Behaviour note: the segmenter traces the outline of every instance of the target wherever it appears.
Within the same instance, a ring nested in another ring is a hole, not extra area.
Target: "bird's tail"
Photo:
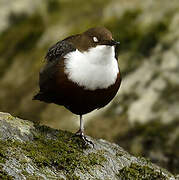
[[[32,99],[33,100],[37,100],[46,102],[50,102],[50,99],[48,98],[49,96],[42,92],[39,92],[39,93],[35,95]]]
[[[42,98],[42,94],[44,93],[39,92],[39,93],[34,96],[33,96],[32,100],[41,100]]]

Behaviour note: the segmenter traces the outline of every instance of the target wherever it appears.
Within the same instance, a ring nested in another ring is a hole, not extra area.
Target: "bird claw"
[[[94,149],[94,143],[92,141],[88,140],[88,138],[84,135],[83,131],[80,130],[78,131],[73,135],[76,137],[80,137],[83,141],[85,146],[90,145],[92,145]]]

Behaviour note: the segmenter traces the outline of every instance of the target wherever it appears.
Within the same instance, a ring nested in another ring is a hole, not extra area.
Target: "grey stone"
[[[111,179],[115,180],[120,179],[129,179],[145,177],[147,179],[156,179],[156,177],[166,179],[176,179],[172,174],[143,158],[135,157],[131,155],[118,145],[106,141],[102,139],[97,140],[90,137],[88,137],[94,144],[94,148],[89,146],[87,147],[80,146],[81,142],[70,140],[73,138],[71,133],[36,125],[29,121],[14,117],[7,113],[0,113],[0,139],[1,145],[0,158],[0,177],[10,177],[18,180],[20,179],[25,180],[30,178],[47,179],[90,179],[88,180],[97,179]],[[56,156],[56,162],[58,162],[61,157],[65,157],[61,164],[70,161],[76,166],[68,166],[73,168],[68,170],[68,167],[59,168],[62,164],[55,165],[55,159],[44,160],[44,152],[39,152],[39,147],[46,152],[46,150]],[[75,151],[83,163],[76,160],[72,161],[68,153],[72,155]],[[60,144],[55,153],[53,147],[48,147],[58,142],[58,138],[61,138]],[[60,151],[64,145],[68,145],[63,153],[59,155]],[[37,155],[41,159],[35,159]],[[37,139],[40,144],[38,147]],[[90,160],[90,164],[88,164],[88,160]],[[89,156],[93,157],[90,159]]]

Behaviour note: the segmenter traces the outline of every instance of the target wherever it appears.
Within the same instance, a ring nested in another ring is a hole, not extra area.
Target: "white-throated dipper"
[[[82,115],[103,107],[109,103],[115,96],[120,86],[121,81],[121,77],[118,65],[118,54],[117,50],[120,42],[115,42],[110,31],[103,27],[95,27],[88,30],[81,34],[73,35],[64,39],[64,40],[58,42],[49,49],[46,56],[46,64],[41,70],[39,80],[40,92],[32,99],[43,101],[47,103],[53,103],[64,106],[74,114],[80,115],[80,128],[77,133],[86,142],[91,143],[84,135],[84,128],[82,119]]]

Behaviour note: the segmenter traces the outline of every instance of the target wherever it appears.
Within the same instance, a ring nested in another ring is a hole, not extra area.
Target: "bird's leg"
[[[84,136],[84,123],[82,117],[82,115],[80,115],[80,129],[74,134],[77,136]]]
[[[94,148],[94,145],[92,141],[88,140],[86,136],[84,134],[84,123],[82,117],[82,115],[80,115],[80,128],[75,134],[75,136],[80,136],[78,137],[82,138],[86,145],[89,144],[93,145]]]

